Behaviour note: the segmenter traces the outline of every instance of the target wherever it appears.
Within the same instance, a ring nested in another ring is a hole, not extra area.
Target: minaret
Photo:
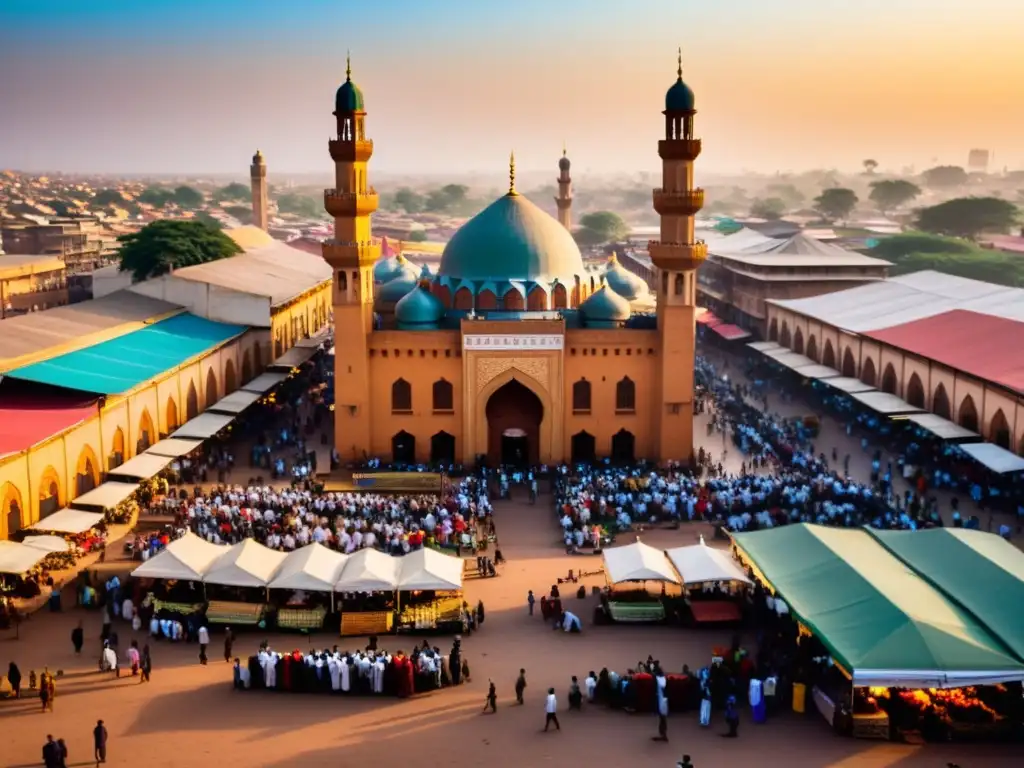
[[[252,196],[252,224],[264,230],[269,228],[268,209],[267,170],[264,157],[259,149],[253,157],[250,172]]]
[[[572,184],[570,174],[570,162],[566,153],[566,149],[563,143],[563,153],[558,163],[560,172],[557,180],[559,193],[555,200],[558,212],[558,221],[563,227],[571,232],[572,221],[571,216],[572,194]]]
[[[380,246],[371,239],[371,215],[378,207],[378,194],[367,184],[367,166],[373,151],[373,142],[366,138],[363,94],[351,80],[351,66],[348,60],[345,81],[337,91],[335,100],[336,136],[329,140],[329,151],[335,166],[335,186],[325,191],[325,209],[334,218],[334,238],[323,243],[323,257],[335,270],[332,295],[335,331],[335,445],[343,460],[348,461],[372,452],[371,397],[369,362],[369,338],[373,330],[373,267],[380,255]]]
[[[659,271],[657,295],[657,327],[659,338],[658,373],[661,411],[655,415],[658,459],[689,461],[693,454],[693,417],[697,270],[707,257],[707,245],[695,239],[695,215],[703,206],[704,191],[694,186],[694,162],[701,150],[701,140],[694,138],[693,121],[695,112],[693,91],[683,82],[680,48],[676,83],[667,91],[665,103],[665,136],[658,146],[663,168],[662,187],[653,190],[653,205],[660,217],[660,239],[648,243],[650,258]]]

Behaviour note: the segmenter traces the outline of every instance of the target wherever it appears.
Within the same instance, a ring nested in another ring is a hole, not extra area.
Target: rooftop
[[[0,280],[9,280],[36,274],[41,274],[64,270],[66,265],[60,257],[49,255],[28,255],[12,254],[10,255],[0,255]]]
[[[0,432],[0,458],[6,455],[23,451],[97,414],[98,410],[95,398],[59,393],[50,395],[35,393],[11,393],[0,389],[0,424],[4,425]]]
[[[851,251],[832,244],[820,241],[802,233],[783,239],[773,238],[749,229],[743,229],[731,235],[708,237],[709,252],[715,257],[752,266],[803,267],[891,267],[890,262]]]

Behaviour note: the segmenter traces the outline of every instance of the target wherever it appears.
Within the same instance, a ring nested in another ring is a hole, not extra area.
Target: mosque
[[[692,455],[696,289],[696,272],[707,256],[706,246],[694,238],[694,216],[703,206],[703,190],[694,187],[693,170],[702,142],[694,136],[694,94],[682,78],[681,55],[676,80],[664,98],[664,137],[657,145],[663,168],[662,186],[653,191],[653,205],[660,217],[660,239],[649,243],[649,254],[659,273],[655,297],[643,281],[612,260],[600,274],[587,269],[571,232],[571,164],[564,152],[559,162],[557,221],[516,190],[514,157],[509,162],[509,190],[464,225],[446,245],[436,275],[399,257],[381,258],[381,246],[372,236],[371,219],[380,199],[367,178],[374,142],[367,136],[365,96],[351,79],[351,67],[335,98],[336,136],[328,142],[335,169],[335,188],[325,191],[325,208],[334,220],[334,238],[323,243],[323,257],[333,270],[332,302],[335,327],[336,445],[343,462],[368,456],[390,457],[397,462],[452,461],[553,462],[611,457],[617,460],[686,460]]]

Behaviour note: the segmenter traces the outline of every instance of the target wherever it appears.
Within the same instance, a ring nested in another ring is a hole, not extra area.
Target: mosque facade
[[[616,460],[686,461],[692,455],[696,294],[696,272],[707,256],[706,247],[694,237],[694,217],[703,205],[703,191],[694,186],[693,167],[702,145],[694,135],[694,94],[682,79],[681,58],[676,81],[665,95],[665,134],[658,147],[663,169],[662,186],[653,191],[653,204],[661,219],[660,239],[648,244],[659,277],[655,291],[612,258],[600,274],[587,269],[572,234],[570,163],[564,152],[559,162],[558,221],[516,191],[514,157],[509,160],[509,190],[466,223],[448,242],[435,275],[400,257],[381,258],[381,245],[372,237],[371,218],[380,201],[367,176],[374,145],[367,132],[365,100],[349,71],[335,99],[336,132],[328,147],[335,166],[335,187],[325,192],[325,208],[334,219],[334,237],[323,244],[323,255],[334,271],[332,295],[335,327],[335,443],[343,462],[378,455],[399,462],[554,462],[610,457]]]

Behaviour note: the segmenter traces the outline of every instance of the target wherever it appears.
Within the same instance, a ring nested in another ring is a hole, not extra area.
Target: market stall
[[[74,509],[62,509],[27,526],[28,530],[52,533],[71,534],[79,534],[87,532],[98,525],[103,519],[103,514]]]
[[[269,586],[270,592],[291,591],[290,597],[276,609],[276,623],[279,628],[309,631],[321,629],[328,612],[334,612],[334,587],[344,568],[349,556],[330,549],[317,542],[295,550],[287,555]]]
[[[62,509],[32,524],[25,529],[27,536],[26,542],[33,538],[40,539],[60,540],[64,542],[63,549],[57,549],[55,542],[53,549],[54,556],[47,563],[54,571],[73,566],[81,555],[104,549],[106,545],[106,536],[102,524],[104,520],[104,514],[73,509]],[[45,537],[38,534],[50,534]]]
[[[431,548],[423,548],[409,553],[402,557],[398,583],[398,618],[397,623],[399,631],[421,631],[426,630],[460,632],[462,628],[462,610],[463,560],[456,556],[443,553]]]
[[[117,467],[108,471],[108,476],[116,480],[137,481],[147,480],[155,477],[165,470],[175,459],[171,457],[147,453],[141,453]]]
[[[686,604],[696,624],[734,622],[743,619],[737,596],[741,590],[751,585],[751,581],[731,557],[728,552],[707,546],[702,536],[699,544],[669,549],[665,553],[675,570],[680,574],[686,593]]]
[[[211,599],[205,617],[209,623],[238,625],[259,624],[266,612],[269,601],[268,587],[287,556],[283,553],[267,548],[253,539],[246,539],[228,548],[212,564],[202,578]]]
[[[132,577],[160,580],[187,581],[202,581],[204,576],[214,563],[227,552],[226,547],[213,544],[191,532],[187,532],[184,536],[169,543],[167,547],[135,569],[132,573]]]
[[[677,595],[681,592],[681,580],[663,551],[638,541],[628,545],[604,549],[602,554],[607,585],[599,612],[595,619],[602,621],[609,619],[616,622],[652,622],[663,621],[667,615],[662,598],[671,592]],[[653,585],[657,585],[658,592],[653,594],[649,591]]]
[[[341,605],[341,632],[342,636],[381,634],[390,632],[394,623],[395,594],[400,578],[401,558],[392,557],[375,549],[361,549],[349,557],[335,586],[335,591],[342,594]]]

